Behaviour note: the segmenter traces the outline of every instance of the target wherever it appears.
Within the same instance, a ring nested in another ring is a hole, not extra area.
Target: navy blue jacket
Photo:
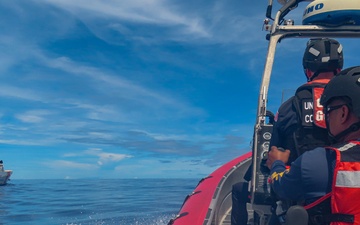
[[[279,108],[276,117],[276,121],[273,127],[272,136],[270,142],[270,147],[273,146],[281,147],[285,149],[289,149],[291,151],[291,155],[289,161],[290,162],[294,161],[297,157],[297,153],[294,152],[295,148],[294,144],[288,141],[293,135],[299,125],[298,124],[298,117],[295,109],[293,103],[294,96],[293,96],[282,104]]]
[[[309,204],[314,201],[323,196],[331,191],[332,177],[332,173],[335,160],[335,152],[326,150],[323,148],[317,148],[315,149],[304,153],[292,163],[290,169],[286,171],[285,165],[282,161],[278,160],[273,163],[270,174],[271,174],[272,187],[275,193],[282,199],[287,199],[304,202],[305,204]]]
[[[282,104],[278,109],[276,121],[273,128],[272,137],[270,142],[271,146],[278,146],[287,147],[283,145],[285,144],[282,137],[291,135],[296,129],[298,124],[297,115],[295,110],[293,107],[293,103],[294,96],[293,96]]]

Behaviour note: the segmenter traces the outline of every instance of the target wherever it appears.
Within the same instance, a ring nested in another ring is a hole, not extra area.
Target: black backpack
[[[296,151],[298,156],[299,156],[306,151],[319,147],[330,145],[330,141],[328,136],[328,132],[326,128],[325,117],[323,113],[323,108],[320,104],[320,98],[326,84],[327,83],[308,83],[299,87],[296,91],[295,95],[293,99],[293,106],[296,111],[298,123],[298,127],[295,131],[293,135],[293,140]]]

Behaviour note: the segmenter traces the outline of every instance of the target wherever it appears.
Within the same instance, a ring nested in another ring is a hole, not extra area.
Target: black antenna
[[[272,20],[275,20],[271,17],[272,11],[273,0],[269,0],[269,1],[266,12],[266,18],[268,18]]]

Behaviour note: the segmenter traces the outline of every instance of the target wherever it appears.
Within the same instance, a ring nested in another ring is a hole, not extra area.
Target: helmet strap
[[[319,70],[315,72],[314,73],[311,77],[311,78],[308,79],[308,81],[311,81],[321,73],[322,71]]]
[[[328,133],[330,138],[331,143],[334,143],[332,144],[339,142],[341,138],[342,138],[346,135],[353,132],[358,131],[360,128],[360,121],[354,123],[349,127],[343,131],[336,135],[331,134],[329,127],[329,124],[327,124]]]
[[[311,77],[312,78],[306,77],[308,78],[308,82],[312,81],[315,77],[316,77],[321,73],[328,72],[330,71],[322,70],[318,70],[315,72],[314,73]],[[338,74],[339,70],[337,69],[336,69],[332,71],[335,77],[336,74]]]

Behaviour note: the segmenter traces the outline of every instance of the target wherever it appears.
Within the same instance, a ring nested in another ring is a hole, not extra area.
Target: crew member
[[[290,169],[286,170],[285,166],[290,155],[290,150],[279,151],[274,145],[268,155],[267,165],[271,170],[272,187],[276,194],[282,198],[289,199],[303,203],[308,211],[310,224],[318,224],[347,225],[351,224],[360,225],[360,129],[360,65],[344,70],[333,78],[325,88],[320,102],[323,106],[329,135],[334,144],[329,147],[319,147],[311,151],[307,151],[292,163]]]

